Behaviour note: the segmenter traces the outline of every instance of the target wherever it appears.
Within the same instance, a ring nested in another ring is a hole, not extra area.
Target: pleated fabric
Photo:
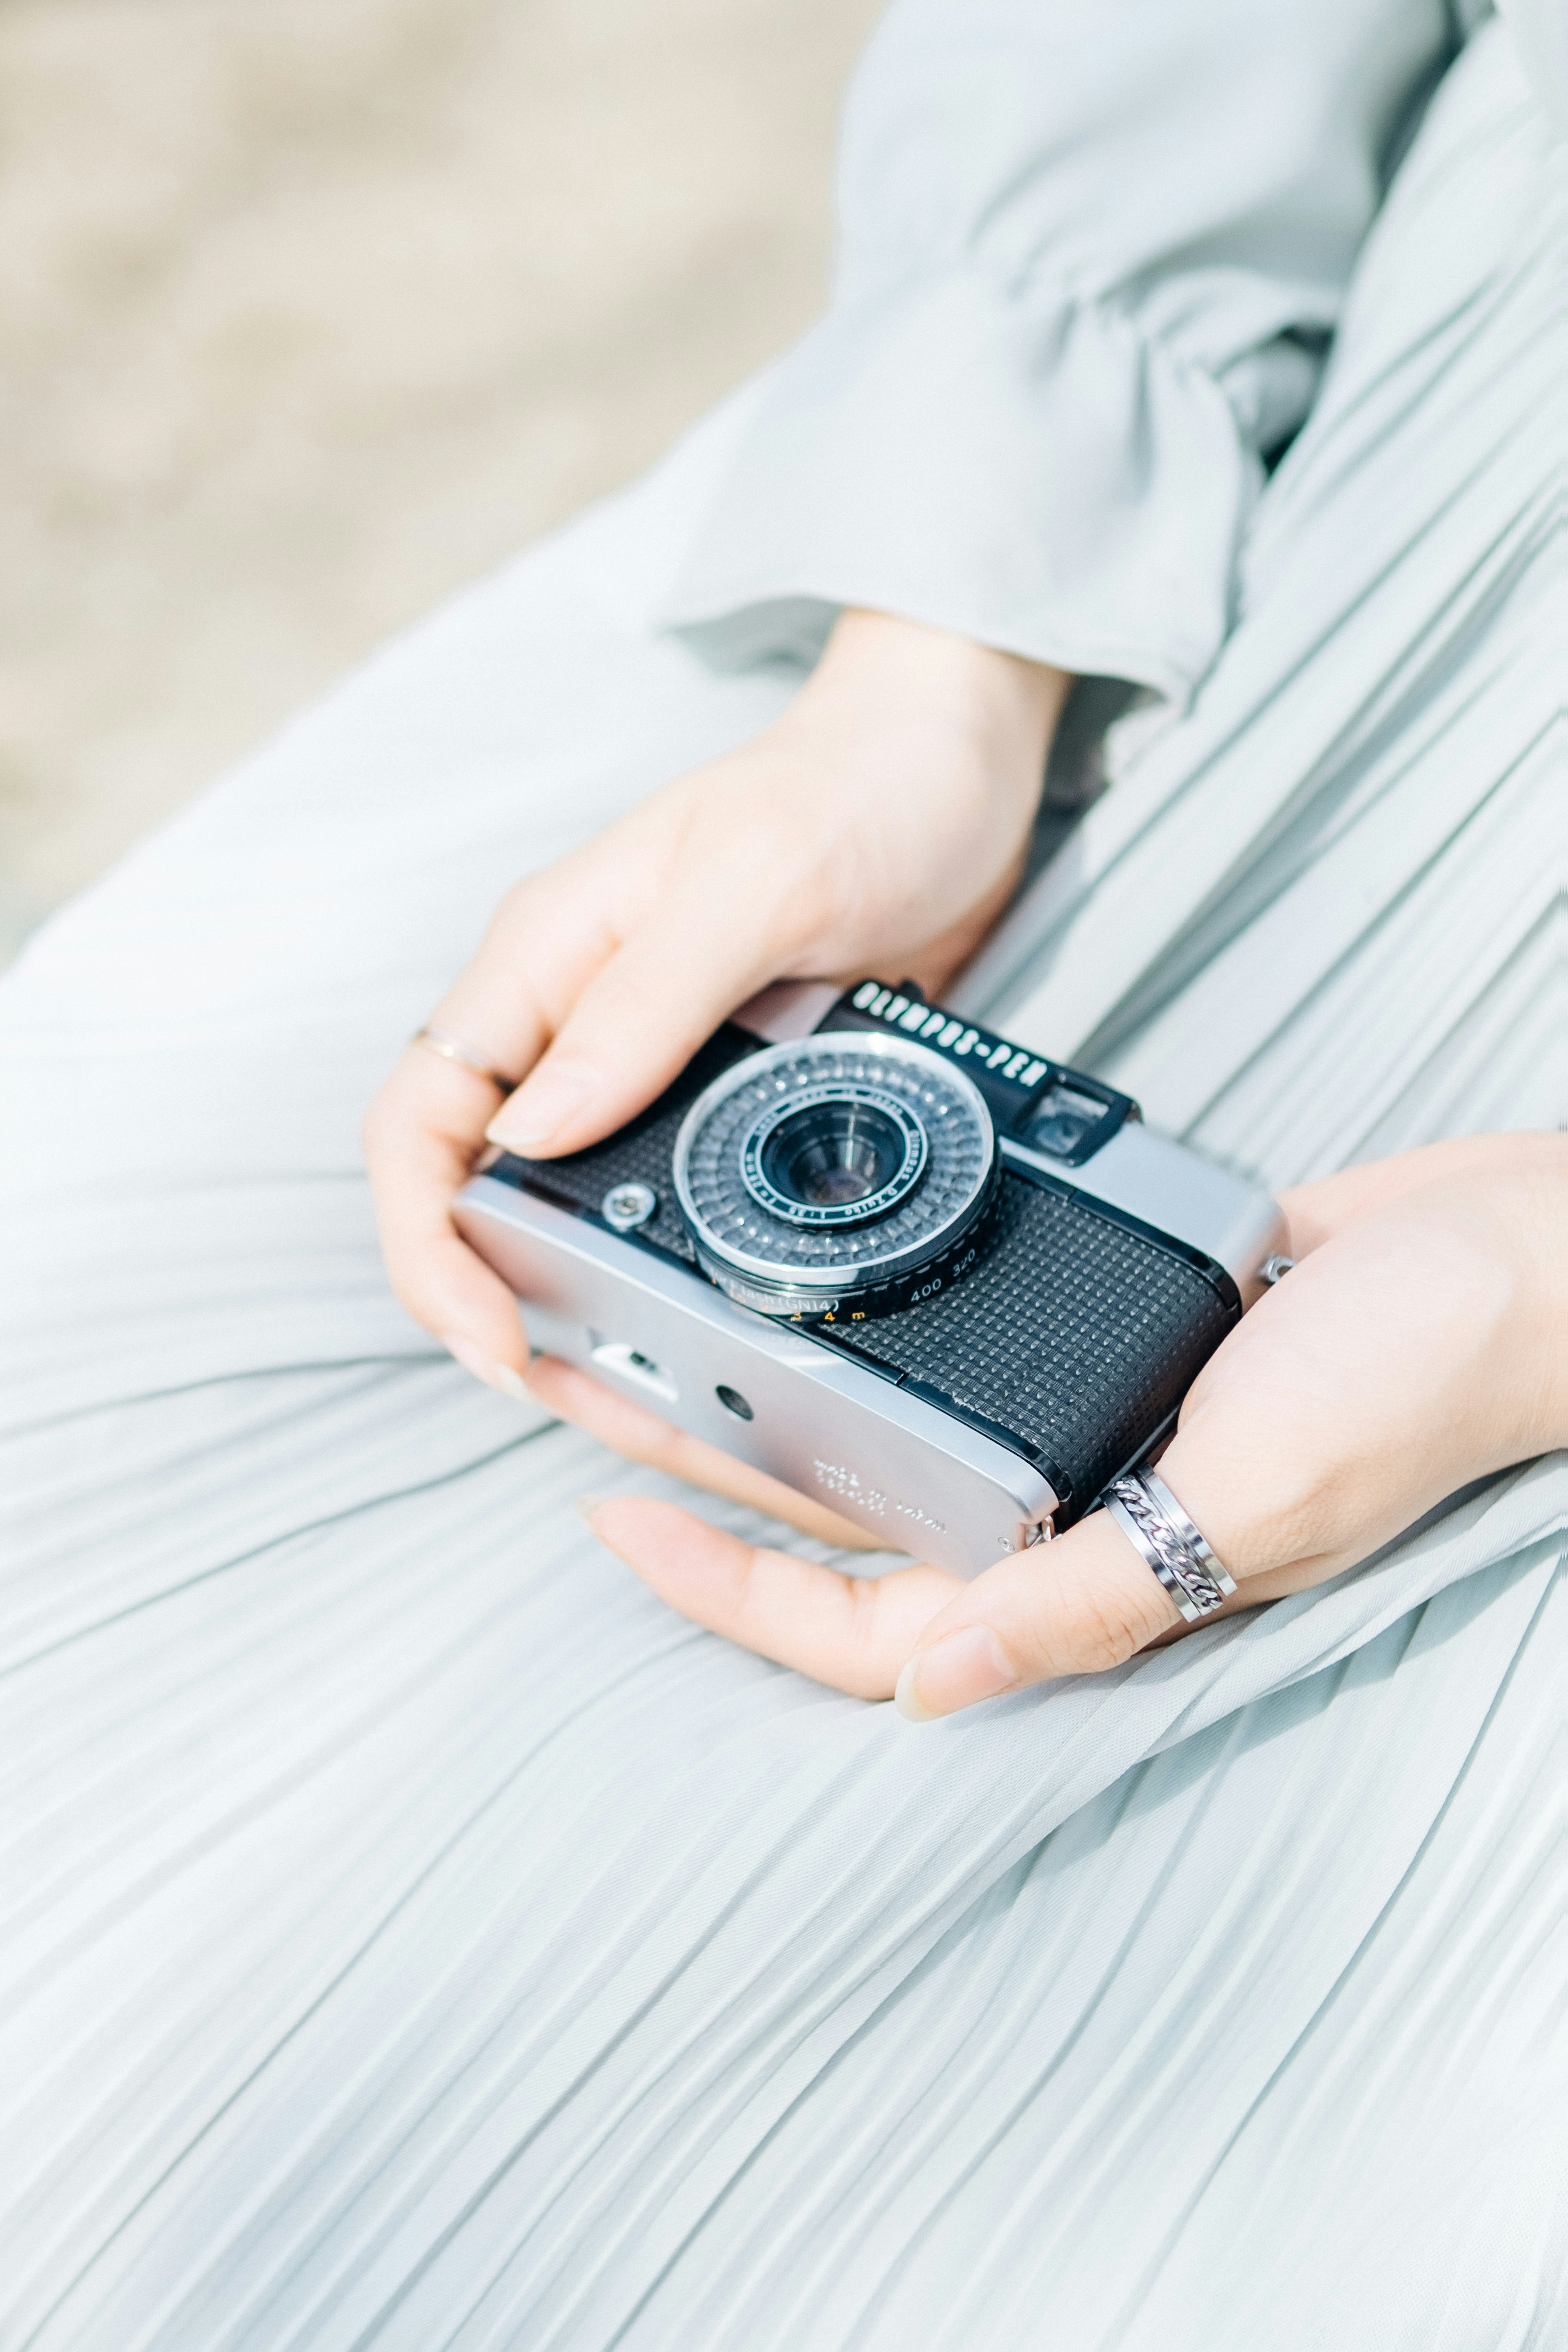
[[[838,253],[826,315],[753,385],[749,412],[660,611],[720,656],[816,646],[843,603],[906,614],[1078,673],[1111,674],[1182,698],[1209,669],[1235,617],[1238,549],[1265,478],[1265,460],[1302,422],[1394,158],[1452,54],[1464,14],[1437,0],[1198,0],[1161,11],[1127,0],[891,0],[847,94],[837,180]]]
[[[1005,1030],[1091,1062],[1198,1146],[1281,1183],[1445,1135],[1562,1120],[1568,1108],[1564,1013],[1564,646],[1568,644],[1563,385],[1568,379],[1568,148],[1553,143],[1495,25],[1445,84],[1363,252],[1320,404],[1274,477],[1240,562],[1242,615],[1216,670],[1184,717],[1125,721],[1116,781],[994,942],[969,986]]]
[[[466,1380],[386,1293],[354,1139],[363,1103],[515,875],[551,861],[662,778],[756,731],[798,681],[787,660],[721,674],[648,620],[749,427],[742,398],[648,480],[402,638],[51,925],[0,990],[4,1120],[0,1504],[0,2345],[7,2352],[909,2352],[1544,2351],[1568,2338],[1564,1465],[1559,1457],[1491,1481],[1332,1586],[1205,1630],[1172,1650],[920,1729],[733,1650],[675,1619],[585,1535],[572,1497],[660,1485]],[[1056,1052],[1084,1050],[1205,1147],[1285,1181],[1363,1150],[1539,1116],[1540,884],[1552,840],[1541,708],[1557,318],[1542,289],[1561,231],[1561,185],[1504,42],[1483,31],[1453,72],[1390,200],[1313,420],[1258,502],[1243,619],[1187,711],[1157,718],[969,983]]]

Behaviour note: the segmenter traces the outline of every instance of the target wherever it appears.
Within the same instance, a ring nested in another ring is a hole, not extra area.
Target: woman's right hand
[[[854,611],[842,615],[816,669],[782,717],[752,743],[667,785],[578,852],[514,887],[501,902],[477,958],[428,1017],[482,1063],[522,1081],[503,1103],[477,1071],[410,1047],[369,1109],[363,1139],[386,1264],[399,1300],[474,1373],[521,1397],[529,1356],[514,1297],[457,1234],[449,1206],[488,1138],[534,1159],[574,1151],[602,1139],[654,1099],[734,1007],[776,979],[914,978],[933,994],[976,947],[1012,891],[1027,846],[1051,731],[1069,683],[1065,675],[921,625]],[[653,1419],[628,1406],[627,1450],[651,1459]]]
[[[1443,1143],[1299,1188],[1283,1196],[1297,1267],[1233,1328],[1190,1388],[1159,1472],[1237,1586],[1216,1617],[1311,1589],[1362,1562],[1469,1482],[1568,1444],[1568,1138],[1517,1132]],[[594,1530],[672,1607],[709,1629],[826,1683],[871,1699],[896,1695],[905,1714],[921,1722],[1040,1681],[1120,1666],[1150,1643],[1187,1634],[1172,1600],[1113,1517],[1095,1511],[1054,1540],[998,1562],[968,1582],[924,1563],[869,1580],[746,1541],[665,1501],[624,1494],[593,1510]]]

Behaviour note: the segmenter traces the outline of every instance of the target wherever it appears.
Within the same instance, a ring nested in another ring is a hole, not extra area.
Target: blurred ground
[[[829,248],[829,163],[837,96],[876,0],[0,0],[0,961],[37,919],[226,760],[250,745],[389,629],[653,457],[687,420],[801,328],[821,301]]]

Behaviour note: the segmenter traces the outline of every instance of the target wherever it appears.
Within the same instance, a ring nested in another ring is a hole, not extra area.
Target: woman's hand
[[[1298,1266],[1229,1336],[1190,1390],[1160,1473],[1238,1584],[1225,1614],[1321,1582],[1363,1559],[1467,1482],[1568,1442],[1568,1140],[1522,1134],[1440,1145],[1301,1188],[1284,1197]],[[903,1712],[921,1721],[1042,1679],[1110,1667],[1181,1627],[1174,1605],[1114,1521],[1099,1512],[1057,1540],[1008,1559],[968,1583],[926,1566],[865,1581],[744,1543],[668,1505],[626,1496],[595,1507],[595,1530],[679,1611],[748,1646],[867,1698],[897,1694]]]
[[[574,856],[516,886],[502,901],[478,958],[429,1017],[488,1066],[524,1080],[502,1106],[482,1075],[419,1049],[407,1051],[369,1112],[363,1138],[387,1266],[403,1305],[480,1378],[521,1396],[528,1356],[513,1295],[456,1234],[448,1207],[487,1136],[534,1159],[578,1150],[608,1134],[661,1092],[722,1019],[763,986],[783,978],[912,977],[934,992],[973,950],[1012,891],[1027,846],[1051,731],[1070,681],[1061,674],[932,628],[864,612],[843,615],[816,669],[783,717],[752,744],[666,786]]]

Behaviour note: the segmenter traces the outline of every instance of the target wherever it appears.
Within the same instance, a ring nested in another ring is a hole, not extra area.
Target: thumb
[[[578,1150],[613,1132],[658,1096],[731,1011],[775,975],[767,940],[759,923],[740,921],[733,907],[717,921],[712,903],[679,899],[635,933],[596,973],[529,1076],[489,1122],[489,1140],[530,1158],[550,1157]]]
[[[913,1721],[928,1721],[1007,1691],[1065,1675],[1104,1671],[1123,1662],[1181,1621],[1175,1605],[1109,1514],[1098,1512],[1061,1537],[1013,1557],[983,1573],[922,1630],[917,1648],[899,1676],[895,1696],[900,1712]]]

